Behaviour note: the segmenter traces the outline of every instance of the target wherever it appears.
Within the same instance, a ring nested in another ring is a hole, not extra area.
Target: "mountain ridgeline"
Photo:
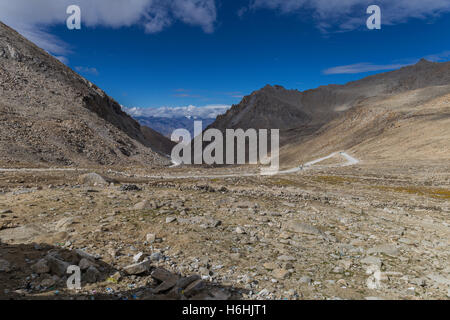
[[[375,159],[425,159],[432,158],[441,159],[449,156],[450,126],[449,98],[450,94],[450,63],[435,63],[422,59],[417,64],[394,71],[375,75],[343,85],[330,85],[307,91],[287,90],[280,86],[267,86],[245,97],[238,105],[234,105],[226,114],[220,116],[209,127],[223,131],[229,128],[280,129],[281,137],[281,159],[286,164],[293,165],[343,149],[352,151],[364,158],[369,155]],[[421,134],[417,135],[416,128],[422,128]],[[402,139],[406,139],[400,146],[396,144]],[[418,139],[407,139],[408,134]],[[440,130],[440,134],[435,134],[435,130]],[[384,144],[378,144],[382,139]]]
[[[281,165],[294,165],[342,150],[355,154],[364,161],[433,160],[449,160],[450,153],[450,63],[435,63],[423,59],[416,64],[390,72],[375,75],[343,85],[329,85],[302,92],[269,85],[252,93],[215,120],[207,129],[216,128],[223,132],[227,129],[280,129]],[[120,105],[99,88],[4,24],[0,23],[0,164],[4,166],[36,166],[41,165],[88,166],[97,165],[120,166],[158,166],[170,164],[169,156],[175,144],[161,133],[142,125],[153,119],[141,119],[141,124],[124,112]],[[162,128],[172,125],[161,123],[152,126]]]
[[[0,22],[0,161],[4,164],[43,165],[162,165],[169,162],[164,155],[171,152],[172,142],[153,130],[141,127],[138,122],[122,111],[120,105],[99,88],[35,45],[10,28]]]

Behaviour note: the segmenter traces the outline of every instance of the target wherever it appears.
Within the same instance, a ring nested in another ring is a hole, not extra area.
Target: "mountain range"
[[[288,90],[280,86],[267,86],[245,97],[238,105],[234,105],[226,114],[220,116],[208,127],[223,130],[230,128],[280,129],[281,141],[281,157],[282,163],[291,165],[300,163],[341,150],[349,150],[363,159],[396,160],[400,159],[409,160],[450,159],[450,62],[436,63],[422,59],[416,64],[393,71],[372,76],[343,85],[329,85],[306,91]]]
[[[343,85],[329,85],[302,92],[269,85],[244,97],[240,103],[231,107],[218,106],[202,109],[191,107],[172,109],[163,108],[144,111],[137,108],[124,108],[99,88],[4,24],[0,23],[0,165],[5,166],[53,166],[58,165],[71,166],[102,165],[126,167],[131,166],[158,166],[170,164],[169,157],[174,143],[167,138],[174,129],[185,128],[192,131],[193,120],[203,120],[205,124],[223,131],[227,129],[281,129],[281,165],[294,165],[341,150],[354,154],[364,161],[448,161],[450,157],[450,63],[435,63],[423,59],[416,64],[390,72],[375,75]]]
[[[197,107],[193,106],[172,108],[168,107],[156,108],[128,108],[124,107],[123,110],[125,111],[135,119],[138,120],[141,125],[149,127],[159,132],[170,139],[170,138],[175,129],[187,129],[190,133],[192,138],[194,135],[194,121],[201,121],[204,127],[205,128],[215,121],[217,116],[225,113],[229,108],[229,106],[221,105],[211,105],[213,106]]]

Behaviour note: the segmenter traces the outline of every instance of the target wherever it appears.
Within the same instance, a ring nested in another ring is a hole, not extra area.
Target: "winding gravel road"
[[[211,175],[133,175],[136,177],[154,179],[165,179],[169,180],[178,179],[194,179],[198,178],[215,179],[221,178],[244,177],[250,177],[263,175],[266,176],[292,174],[312,169],[314,165],[331,158],[340,155],[348,161],[344,163],[336,165],[328,165],[325,167],[342,167],[355,165],[359,163],[360,161],[345,152],[335,152],[326,157],[320,158],[291,169],[280,171],[273,171],[266,169],[262,169],[260,173],[247,173],[233,174]],[[88,169],[68,168],[0,168],[0,172],[79,172],[88,172],[93,170]],[[123,175],[128,175],[123,172],[109,171],[112,173]]]

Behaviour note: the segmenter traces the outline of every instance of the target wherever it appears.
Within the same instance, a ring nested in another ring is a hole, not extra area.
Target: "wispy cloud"
[[[140,26],[148,33],[157,33],[172,25],[175,21],[180,21],[186,24],[201,27],[205,33],[213,33],[217,16],[216,4],[215,0],[91,0],[41,0],[37,1],[23,0],[0,0],[0,20],[15,29],[24,36],[42,48],[55,55],[64,56],[70,52],[68,45],[50,33],[48,28],[57,25],[65,24],[67,17],[66,10],[69,5],[76,4],[80,6],[82,17],[82,27],[95,27],[99,26],[115,28],[123,27]]]
[[[440,53],[434,54],[429,55],[424,58],[426,59],[434,62],[438,62],[447,61],[450,59],[450,49],[449,51],[445,51]]]
[[[347,65],[338,66],[326,69],[322,73],[327,75],[344,74],[356,74],[369,72],[393,70],[397,69],[417,63],[421,59],[419,58],[408,59],[401,59],[402,63],[381,64],[377,64],[365,62],[358,63]],[[444,62],[450,60],[450,50],[428,55],[423,58],[433,62]]]
[[[64,64],[68,65],[69,61],[68,58],[67,58],[63,56],[54,56],[54,57]]]
[[[197,98],[195,99],[205,98],[204,96],[196,94],[186,93],[177,93],[173,95],[174,97],[179,98]]]
[[[183,92],[190,92],[191,90],[183,88],[179,88],[174,90],[176,92],[180,92],[178,93]]]
[[[239,17],[248,12],[263,9],[275,10],[282,14],[302,14],[313,18],[316,22],[317,27],[324,32],[336,32],[349,31],[365,26],[365,22],[367,18],[366,10],[369,5],[378,4],[382,10],[382,21],[383,25],[393,25],[405,22],[411,18],[416,18],[421,19],[439,16],[444,13],[450,12],[450,1],[446,0],[380,0],[374,2],[373,0],[250,0],[248,5],[239,11]]]
[[[97,69],[93,67],[89,67],[77,66],[76,65],[75,70],[80,73],[92,75],[97,76],[99,75],[99,73]]]
[[[410,64],[394,64],[380,65],[369,63],[355,63],[357,64],[346,65],[333,67],[325,70],[322,72],[327,75],[344,74],[356,74],[369,72],[380,71],[384,71],[397,69],[406,66]]]

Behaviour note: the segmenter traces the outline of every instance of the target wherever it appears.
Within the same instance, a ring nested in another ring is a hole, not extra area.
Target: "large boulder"
[[[100,175],[96,173],[88,173],[90,174],[85,174],[80,176],[78,179],[79,184],[94,186],[103,186],[108,184],[107,180],[103,177]]]

